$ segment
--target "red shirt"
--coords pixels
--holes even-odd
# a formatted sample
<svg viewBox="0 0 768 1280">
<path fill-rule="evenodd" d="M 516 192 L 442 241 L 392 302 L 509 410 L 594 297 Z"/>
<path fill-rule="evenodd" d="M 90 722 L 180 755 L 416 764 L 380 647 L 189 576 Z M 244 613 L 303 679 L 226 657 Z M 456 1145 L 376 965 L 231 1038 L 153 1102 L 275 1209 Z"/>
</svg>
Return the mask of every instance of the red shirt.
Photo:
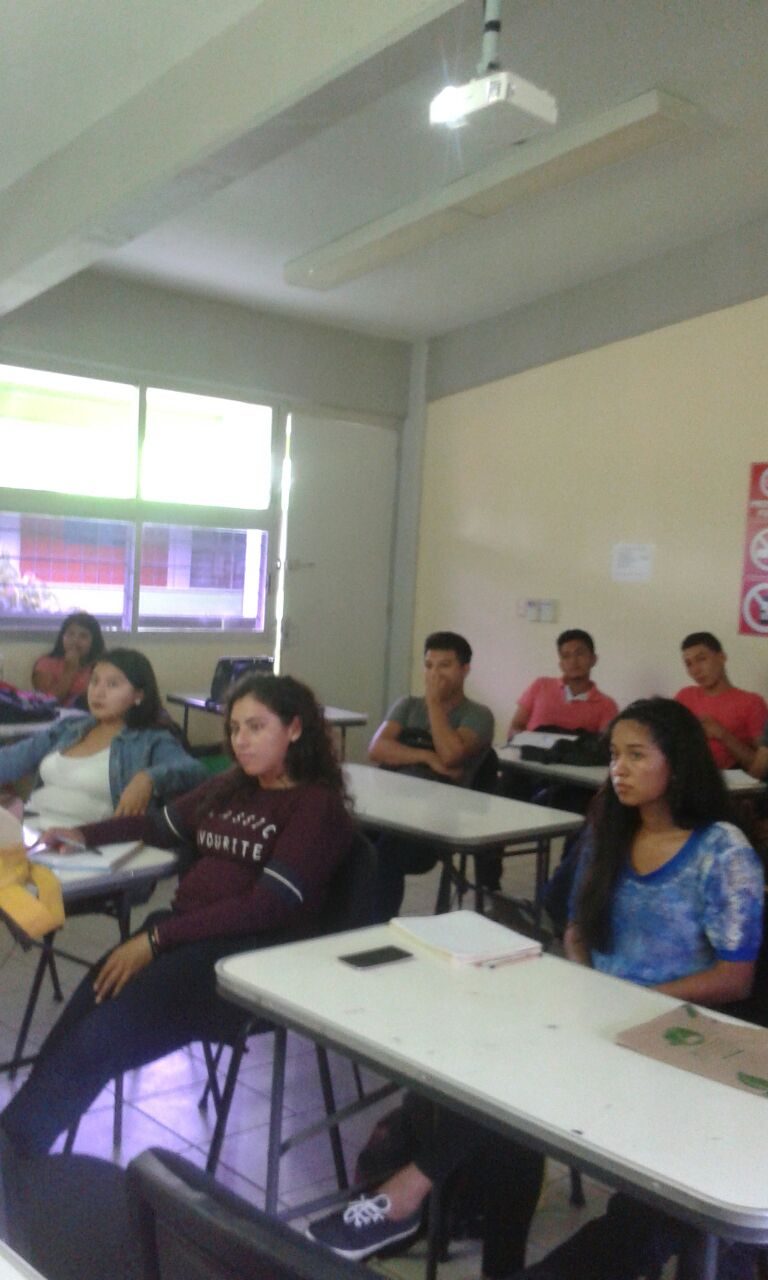
<svg viewBox="0 0 768 1280">
<path fill-rule="evenodd" d="M 519 700 L 519 706 L 528 713 L 525 729 L 534 730 L 543 725 L 549 725 L 572 731 L 581 730 L 601 733 L 618 713 L 618 706 L 612 699 L 602 693 L 594 683 L 590 683 L 585 699 L 567 699 L 564 680 L 554 677 L 541 677 L 534 681 L 525 691 Z"/>
<path fill-rule="evenodd" d="M 686 707 L 698 718 L 711 717 L 740 741 L 749 746 L 755 746 L 761 736 L 768 719 L 768 706 L 763 698 L 758 694 L 735 688 L 729 688 L 720 693 L 712 694 L 695 685 L 683 688 L 675 696 L 676 700 Z M 730 768 L 737 764 L 734 756 L 718 738 L 708 738 L 709 745 L 717 765 L 721 768 Z"/>
<path fill-rule="evenodd" d="M 86 693 L 88 688 L 93 667 L 89 665 L 76 671 L 68 694 L 65 699 L 61 700 L 61 704 L 68 707 L 73 705 L 77 698 Z M 49 677 L 59 680 L 63 674 L 65 662 L 64 657 L 54 657 L 48 655 L 38 658 L 33 667 L 33 675 L 42 673 Z"/>
</svg>

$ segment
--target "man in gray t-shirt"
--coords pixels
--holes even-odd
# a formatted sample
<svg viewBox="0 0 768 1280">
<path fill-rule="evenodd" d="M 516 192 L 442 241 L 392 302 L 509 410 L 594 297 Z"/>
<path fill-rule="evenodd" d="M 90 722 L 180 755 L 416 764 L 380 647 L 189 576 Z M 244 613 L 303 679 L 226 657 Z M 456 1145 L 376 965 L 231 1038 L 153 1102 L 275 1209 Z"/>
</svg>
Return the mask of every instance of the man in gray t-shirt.
<svg viewBox="0 0 768 1280">
<path fill-rule="evenodd" d="M 424 697 L 405 696 L 394 704 L 372 738 L 369 748 L 369 760 L 383 767 L 458 785 L 470 785 L 479 765 L 493 740 L 494 720 L 489 708 L 465 698 L 463 685 L 469 673 L 472 651 L 464 637 L 451 632 L 434 632 L 426 638 L 424 649 Z M 398 914 L 403 896 L 405 874 L 420 874 L 432 869 L 438 857 L 428 841 L 392 835 L 380 837 L 378 919 L 386 920 Z"/>
</svg>

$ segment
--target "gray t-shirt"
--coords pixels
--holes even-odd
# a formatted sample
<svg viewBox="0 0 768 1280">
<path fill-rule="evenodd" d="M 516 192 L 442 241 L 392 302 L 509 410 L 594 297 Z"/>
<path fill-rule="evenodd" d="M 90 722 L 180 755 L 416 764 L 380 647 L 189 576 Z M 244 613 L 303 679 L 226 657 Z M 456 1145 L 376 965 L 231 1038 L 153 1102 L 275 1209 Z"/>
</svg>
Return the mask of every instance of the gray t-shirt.
<svg viewBox="0 0 768 1280">
<path fill-rule="evenodd" d="M 494 716 L 488 707 L 465 698 L 448 712 L 448 719 L 452 729 L 467 728 L 477 735 L 479 741 L 478 752 L 465 763 L 461 782 L 465 786 L 470 784 L 485 751 L 492 743 L 494 734 Z M 432 749 L 429 717 L 425 698 L 407 695 L 397 700 L 388 711 L 386 719 L 398 723 L 404 730 L 419 731 L 424 734 L 424 741 L 412 744 Z"/>
</svg>

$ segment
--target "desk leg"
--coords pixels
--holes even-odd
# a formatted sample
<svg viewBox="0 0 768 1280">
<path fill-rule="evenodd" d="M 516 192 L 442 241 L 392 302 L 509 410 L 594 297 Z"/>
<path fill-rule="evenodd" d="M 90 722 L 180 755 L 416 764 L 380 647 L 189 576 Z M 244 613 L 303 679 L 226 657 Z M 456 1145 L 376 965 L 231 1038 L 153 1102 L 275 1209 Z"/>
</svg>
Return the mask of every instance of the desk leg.
<svg viewBox="0 0 768 1280">
<path fill-rule="evenodd" d="M 540 929 L 541 923 L 543 892 L 549 878 L 550 866 L 550 836 L 540 836 L 537 840 L 535 887 L 534 914 L 535 928 Z"/>
<path fill-rule="evenodd" d="M 44 937 L 40 955 L 13 1054 L 10 1061 L 1 1065 L 8 1070 L 10 1079 L 14 1079 L 18 1069 L 24 1062 L 23 1053 L 30 1025 L 34 1014 L 42 983 L 45 973 L 52 959 L 53 940 L 54 934 L 50 933 Z"/>
<path fill-rule="evenodd" d="M 279 1179 L 279 1170 L 281 1154 L 285 1080 L 287 1049 L 287 1032 L 285 1028 L 277 1026 L 274 1033 L 273 1067 L 270 1112 L 265 1203 L 265 1211 L 271 1216 L 276 1216 L 277 1210 Z"/>
<path fill-rule="evenodd" d="M 433 1184 L 429 1199 L 427 1245 L 427 1254 L 425 1272 L 425 1280 L 436 1280 L 441 1242 L 441 1204 L 443 1185 L 437 1182 Z"/>
<path fill-rule="evenodd" d="M 442 1246 L 442 1208 L 444 1185 L 444 1178 L 434 1180 L 430 1194 L 428 1208 L 427 1250 L 425 1273 L 425 1280 L 436 1280 L 438 1267 Z M 433 1103 L 431 1107 L 431 1124 L 433 1136 L 436 1142 L 439 1122 L 439 1107 Z"/>
<path fill-rule="evenodd" d="M 716 1280 L 718 1260 L 719 1241 L 717 1237 L 710 1234 L 701 1233 L 698 1238 L 681 1251 L 679 1258 L 676 1280 Z"/>
</svg>

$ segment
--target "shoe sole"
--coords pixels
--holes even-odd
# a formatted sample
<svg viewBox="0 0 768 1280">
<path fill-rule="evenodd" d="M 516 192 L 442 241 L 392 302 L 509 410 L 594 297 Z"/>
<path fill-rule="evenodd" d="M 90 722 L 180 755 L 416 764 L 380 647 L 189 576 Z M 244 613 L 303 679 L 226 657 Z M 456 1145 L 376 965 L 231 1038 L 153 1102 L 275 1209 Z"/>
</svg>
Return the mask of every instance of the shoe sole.
<svg viewBox="0 0 768 1280">
<path fill-rule="evenodd" d="M 415 1227 L 411 1226 L 398 1234 L 389 1236 L 386 1240 L 380 1242 L 375 1245 L 356 1250 L 340 1248 L 326 1243 L 313 1235 L 310 1227 L 305 1230 L 305 1236 L 314 1242 L 332 1251 L 337 1255 L 352 1261 L 360 1261 L 366 1258 L 382 1252 L 403 1241 L 417 1236 L 420 1228 L 418 1223 Z"/>
</svg>

